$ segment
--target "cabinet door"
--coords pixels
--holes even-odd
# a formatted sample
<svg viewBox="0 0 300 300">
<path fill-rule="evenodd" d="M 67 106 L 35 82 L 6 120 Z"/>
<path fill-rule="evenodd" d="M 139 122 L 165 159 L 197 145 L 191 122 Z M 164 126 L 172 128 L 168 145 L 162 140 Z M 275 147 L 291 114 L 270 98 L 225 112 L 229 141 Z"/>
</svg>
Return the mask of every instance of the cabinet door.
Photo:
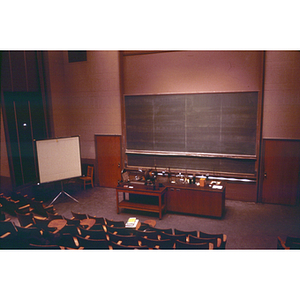
<svg viewBox="0 0 300 300">
<path fill-rule="evenodd" d="M 168 188 L 167 197 L 167 209 L 168 211 L 179 212 L 183 212 L 184 208 L 184 190 L 183 192 L 180 188 L 174 187 L 170 187 L 172 188 Z"/>
</svg>

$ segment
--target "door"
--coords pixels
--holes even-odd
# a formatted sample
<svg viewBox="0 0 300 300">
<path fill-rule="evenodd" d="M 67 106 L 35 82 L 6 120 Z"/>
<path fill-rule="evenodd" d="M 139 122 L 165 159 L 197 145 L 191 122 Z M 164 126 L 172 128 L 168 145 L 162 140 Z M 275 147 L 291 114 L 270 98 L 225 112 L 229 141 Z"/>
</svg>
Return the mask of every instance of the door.
<svg viewBox="0 0 300 300">
<path fill-rule="evenodd" d="M 295 205 L 297 200 L 299 184 L 300 147 L 300 141 L 284 140 L 264 140 L 264 175 L 262 189 L 262 202 L 266 203 Z"/>
<path fill-rule="evenodd" d="M 121 179 L 121 136 L 113 135 L 97 135 L 96 138 L 97 160 L 98 166 L 98 171 L 99 185 L 103 187 L 111 187 L 115 188 Z"/>
</svg>

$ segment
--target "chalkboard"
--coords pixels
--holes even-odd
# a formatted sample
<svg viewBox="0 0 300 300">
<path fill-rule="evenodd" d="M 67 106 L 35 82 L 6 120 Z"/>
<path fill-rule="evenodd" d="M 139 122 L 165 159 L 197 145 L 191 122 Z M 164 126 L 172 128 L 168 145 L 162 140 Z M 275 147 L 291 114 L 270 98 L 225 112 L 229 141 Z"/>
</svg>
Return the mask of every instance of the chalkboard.
<svg viewBox="0 0 300 300">
<path fill-rule="evenodd" d="M 222 159 L 217 163 L 209 159 L 211 167 L 222 169 L 222 165 L 227 165 L 229 170 L 232 163 L 227 164 L 229 158 L 239 158 L 241 165 L 245 165 L 244 160 L 251 159 L 256 160 L 256 143 L 258 96 L 258 92 L 240 92 L 236 93 L 185 94 L 177 95 L 170 94 L 163 95 L 125 96 L 125 110 L 127 145 L 126 152 L 132 162 L 137 162 L 137 155 L 140 163 L 153 161 L 146 155 L 152 155 L 155 165 L 160 159 L 154 156 L 164 155 L 165 162 L 171 163 L 167 156 L 177 154 L 177 158 L 172 157 L 172 164 L 184 165 L 188 168 L 197 165 L 190 157 L 213 157 Z M 245 171 L 254 170 L 253 160 L 245 167 L 240 167 Z M 239 170 L 237 165 L 234 169 Z"/>
</svg>

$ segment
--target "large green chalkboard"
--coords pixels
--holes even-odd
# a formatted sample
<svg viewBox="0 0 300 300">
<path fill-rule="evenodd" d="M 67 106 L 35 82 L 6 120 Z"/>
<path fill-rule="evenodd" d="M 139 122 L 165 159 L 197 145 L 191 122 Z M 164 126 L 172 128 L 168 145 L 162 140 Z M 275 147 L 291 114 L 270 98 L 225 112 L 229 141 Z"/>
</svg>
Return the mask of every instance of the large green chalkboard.
<svg viewBox="0 0 300 300">
<path fill-rule="evenodd" d="M 241 92 L 237 93 L 225 93 L 166 95 L 125 96 L 125 113 L 126 119 L 127 153 L 130 161 L 135 162 L 139 154 L 138 163 L 151 161 L 150 157 L 145 157 L 150 154 L 155 161 L 163 161 L 155 158 L 156 155 L 175 156 L 178 151 L 178 160 L 185 161 L 184 165 L 188 164 L 187 168 L 195 166 L 190 157 L 210 157 L 226 159 L 241 158 L 240 164 L 245 166 L 245 160 L 249 159 L 256 160 L 256 143 L 258 96 L 258 92 Z M 175 162 L 174 156 L 171 160 L 165 157 L 165 163 Z M 215 159 L 210 166 L 215 168 Z M 218 162 L 218 166 L 225 164 Z M 247 166 L 244 172 L 249 171 Z M 187 156 L 187 160 L 181 157 Z M 173 167 L 168 165 L 162 167 Z M 254 169 L 253 165 L 250 169 Z"/>
</svg>

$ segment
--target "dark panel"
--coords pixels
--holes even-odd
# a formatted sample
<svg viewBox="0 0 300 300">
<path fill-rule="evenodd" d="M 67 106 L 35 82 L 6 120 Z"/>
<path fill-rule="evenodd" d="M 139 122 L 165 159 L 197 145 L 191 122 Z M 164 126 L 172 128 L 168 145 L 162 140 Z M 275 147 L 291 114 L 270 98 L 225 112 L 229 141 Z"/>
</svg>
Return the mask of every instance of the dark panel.
<svg viewBox="0 0 300 300">
<path fill-rule="evenodd" d="M 171 149 L 175 151 L 185 151 L 185 96 L 176 95 L 172 97 L 166 96 L 159 96 L 153 97 L 153 115 L 154 137 L 154 150 L 158 150 L 167 151 Z"/>
<path fill-rule="evenodd" d="M 9 53 L 8 51 L 4 51 L 2 52 L 2 56 L 1 75 L 1 82 L 3 91 L 12 91 L 11 72 L 10 68 Z"/>
<path fill-rule="evenodd" d="M 222 99 L 214 94 L 202 94 L 197 95 L 189 95 L 187 102 L 187 151 L 192 152 L 217 153 L 222 153 L 220 142 L 221 124 L 221 119 Z"/>
<path fill-rule="evenodd" d="M 25 60 L 24 51 L 12 51 L 10 52 L 11 60 L 11 66 L 13 85 L 13 91 L 17 92 L 26 91 L 27 91 L 26 76 L 25 64 Z"/>
<path fill-rule="evenodd" d="M 143 150 L 194 152 L 214 154 L 256 155 L 256 137 L 258 92 L 248 92 L 246 93 L 225 93 L 203 94 L 167 95 L 125 96 L 127 143 L 127 149 L 138 150 Z M 205 169 L 214 171 L 255 173 L 255 162 L 244 160 L 230 160 L 226 158 L 210 159 L 185 157 L 165 157 L 153 156 L 154 160 L 152 166 L 171 167 L 193 169 Z M 134 165 L 149 166 L 151 159 L 146 155 L 138 158 L 138 164 L 134 155 L 129 159 Z"/>
<path fill-rule="evenodd" d="M 138 155 L 128 154 L 128 166 L 143 166 L 153 168 L 153 167 L 164 168 L 175 168 L 184 170 L 186 169 L 199 170 L 207 172 L 218 172 L 250 174 L 255 174 L 255 160 L 227 159 L 229 158 L 209 158 L 195 157 L 173 156 L 165 156 L 143 155 Z"/>
<path fill-rule="evenodd" d="M 35 51 L 27 51 L 25 52 L 26 56 L 26 67 L 28 82 L 28 91 L 32 91 L 33 92 L 38 91 L 40 90 L 39 85 L 39 77 L 37 63 L 37 55 Z"/>
<path fill-rule="evenodd" d="M 146 150 L 153 150 L 154 145 L 153 140 L 153 100 L 148 98 L 144 98 L 141 96 L 137 96 L 135 97 L 131 97 L 125 100 L 126 127 L 127 143 L 127 148 L 131 149 Z"/>
<path fill-rule="evenodd" d="M 87 51 L 68 51 L 68 59 L 69 63 L 76 62 L 87 61 Z"/>
</svg>

